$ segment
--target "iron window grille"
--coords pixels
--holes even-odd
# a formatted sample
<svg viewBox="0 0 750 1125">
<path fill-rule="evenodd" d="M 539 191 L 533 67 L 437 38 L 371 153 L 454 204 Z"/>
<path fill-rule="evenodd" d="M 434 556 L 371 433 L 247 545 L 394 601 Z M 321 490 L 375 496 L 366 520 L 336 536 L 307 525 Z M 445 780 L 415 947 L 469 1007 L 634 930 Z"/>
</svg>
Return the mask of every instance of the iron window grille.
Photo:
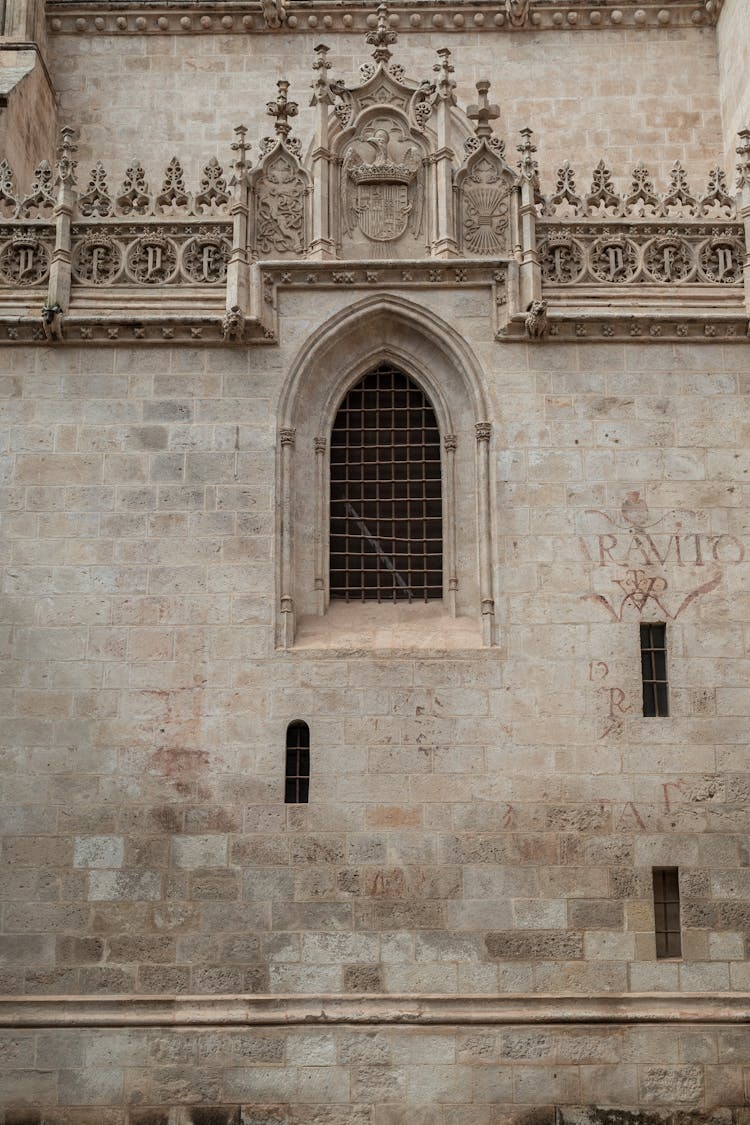
<svg viewBox="0 0 750 1125">
<path fill-rule="evenodd" d="M 679 868 L 653 868 L 653 881 L 656 953 L 657 958 L 672 958 L 681 956 L 680 899 L 679 886 Z"/>
<path fill-rule="evenodd" d="M 420 387 L 396 367 L 383 362 L 349 391 L 338 411 L 331 434 L 330 477 L 330 598 L 351 601 L 406 601 L 438 599 L 443 597 L 442 477 L 440 435 L 433 407 Z"/>
<path fill-rule="evenodd" d="M 310 764 L 310 734 L 308 725 L 300 720 L 288 724 L 286 737 L 285 803 L 297 804 L 309 802 Z"/>
<path fill-rule="evenodd" d="M 640 631 L 642 680 L 643 690 L 643 715 L 647 717 L 667 717 L 669 713 L 669 699 L 667 669 L 666 636 L 666 624 L 641 624 Z"/>
</svg>

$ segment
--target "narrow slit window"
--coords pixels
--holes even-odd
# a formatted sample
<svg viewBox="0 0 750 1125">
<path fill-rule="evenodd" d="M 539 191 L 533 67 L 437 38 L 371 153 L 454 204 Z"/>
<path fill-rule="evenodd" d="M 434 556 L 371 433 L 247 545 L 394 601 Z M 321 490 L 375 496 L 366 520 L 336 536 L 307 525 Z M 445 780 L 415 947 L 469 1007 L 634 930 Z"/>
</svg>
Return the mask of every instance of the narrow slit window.
<svg viewBox="0 0 750 1125">
<path fill-rule="evenodd" d="M 349 391 L 339 409 L 331 432 L 330 471 L 330 597 L 347 601 L 408 601 L 438 599 L 443 597 L 442 476 L 440 434 L 434 410 L 421 388 L 399 369 L 384 363 L 373 370 Z"/>
<path fill-rule="evenodd" d="M 308 725 L 300 720 L 289 724 L 286 735 L 285 803 L 296 804 L 309 802 L 310 764 L 310 734 Z"/>
<path fill-rule="evenodd" d="M 656 954 L 657 958 L 675 958 L 681 956 L 680 902 L 679 887 L 679 872 L 677 867 L 669 868 L 653 868 L 654 915 L 655 919 Z"/>
<path fill-rule="evenodd" d="M 666 624 L 641 624 L 640 630 L 642 682 L 643 688 L 643 715 L 647 717 L 665 717 L 669 715 L 669 699 L 667 669 L 666 634 Z"/>
</svg>

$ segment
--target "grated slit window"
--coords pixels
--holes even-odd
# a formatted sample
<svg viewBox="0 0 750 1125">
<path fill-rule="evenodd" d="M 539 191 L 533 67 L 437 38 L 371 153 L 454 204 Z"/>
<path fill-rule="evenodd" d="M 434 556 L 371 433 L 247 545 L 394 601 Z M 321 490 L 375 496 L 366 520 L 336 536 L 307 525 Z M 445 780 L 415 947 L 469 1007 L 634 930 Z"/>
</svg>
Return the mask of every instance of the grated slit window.
<svg viewBox="0 0 750 1125">
<path fill-rule="evenodd" d="M 442 481 L 440 435 L 434 411 L 423 391 L 405 374 L 390 364 L 381 364 L 349 391 L 338 412 L 331 435 L 330 554 L 330 598 L 351 601 L 410 601 L 442 598 L 443 591 Z"/>
<path fill-rule="evenodd" d="M 653 881 L 656 951 L 657 958 L 681 957 L 680 899 L 678 867 L 671 868 L 653 868 Z"/>
<path fill-rule="evenodd" d="M 308 803 L 309 797 L 310 765 L 310 734 L 308 725 L 300 720 L 289 724 L 286 735 L 285 803 Z"/>
<path fill-rule="evenodd" d="M 666 626 L 662 624 L 641 624 L 640 629 L 641 657 L 643 696 L 643 715 L 647 717 L 667 717 L 669 712 L 666 641 Z"/>
</svg>

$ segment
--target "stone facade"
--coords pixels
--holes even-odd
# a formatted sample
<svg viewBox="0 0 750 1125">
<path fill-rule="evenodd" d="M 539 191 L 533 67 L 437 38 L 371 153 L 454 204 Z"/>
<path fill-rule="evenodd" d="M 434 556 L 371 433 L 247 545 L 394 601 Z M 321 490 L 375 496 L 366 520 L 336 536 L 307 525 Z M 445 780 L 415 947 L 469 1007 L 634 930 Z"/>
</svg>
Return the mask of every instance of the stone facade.
<svg viewBox="0 0 750 1125">
<path fill-rule="evenodd" d="M 750 144 L 746 59 L 750 30 L 741 0 L 629 4 L 544 1 L 439 5 L 218 4 L 155 7 L 48 1 L 46 42 L 37 5 L 6 5 L 0 63 L 33 54 L 0 117 L 0 375 L 0 749 L 0 1123 L 7 1125 L 685 1125 L 746 1125 L 750 1096 L 749 716 Z M 360 376 L 384 361 L 401 367 L 429 396 L 441 434 L 444 598 L 420 604 L 346 604 L 328 600 L 330 430 L 344 394 Z M 640 625 L 666 626 L 670 715 L 643 716 Z M 653 868 L 679 868 L 681 957 L 657 957 Z M 297 719 L 310 726 L 310 802 L 284 803 L 286 728 Z M 38 98 L 33 130 L 14 125 L 29 88 L 49 73 L 58 100 Z"/>
</svg>

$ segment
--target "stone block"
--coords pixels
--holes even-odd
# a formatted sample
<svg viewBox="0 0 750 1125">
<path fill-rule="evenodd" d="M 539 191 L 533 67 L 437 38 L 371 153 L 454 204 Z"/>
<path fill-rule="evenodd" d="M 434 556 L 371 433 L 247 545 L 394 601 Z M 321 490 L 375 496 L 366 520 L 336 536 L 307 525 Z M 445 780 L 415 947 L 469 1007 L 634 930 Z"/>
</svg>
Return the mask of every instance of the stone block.
<svg viewBox="0 0 750 1125">
<path fill-rule="evenodd" d="M 172 840 L 173 861 L 176 867 L 190 869 L 200 868 L 223 867 L 227 864 L 228 837 L 222 833 L 217 835 L 189 836 L 174 836 Z"/>
<path fill-rule="evenodd" d="M 125 871 L 100 871 L 92 870 L 89 875 L 89 901 L 153 901 L 161 898 L 161 875 L 154 871 L 129 872 Z"/>
<path fill-rule="evenodd" d="M 579 959 L 583 957 L 583 940 L 580 934 L 563 931 L 507 931 L 487 934 L 484 940 L 489 957 L 498 961 L 509 960 L 548 960 L 552 958 Z"/>
<path fill-rule="evenodd" d="M 642 1103 L 647 1106 L 653 1105 L 676 1106 L 698 1106 L 703 1098 L 704 1090 L 703 1069 L 698 1066 L 661 1066 L 647 1065 L 640 1068 L 639 1077 L 639 1096 Z"/>
<path fill-rule="evenodd" d="M 124 840 L 121 836 L 96 835 L 92 836 L 76 837 L 74 841 L 74 855 L 73 862 L 75 867 L 86 868 L 121 868 L 123 864 L 124 852 Z"/>
</svg>

